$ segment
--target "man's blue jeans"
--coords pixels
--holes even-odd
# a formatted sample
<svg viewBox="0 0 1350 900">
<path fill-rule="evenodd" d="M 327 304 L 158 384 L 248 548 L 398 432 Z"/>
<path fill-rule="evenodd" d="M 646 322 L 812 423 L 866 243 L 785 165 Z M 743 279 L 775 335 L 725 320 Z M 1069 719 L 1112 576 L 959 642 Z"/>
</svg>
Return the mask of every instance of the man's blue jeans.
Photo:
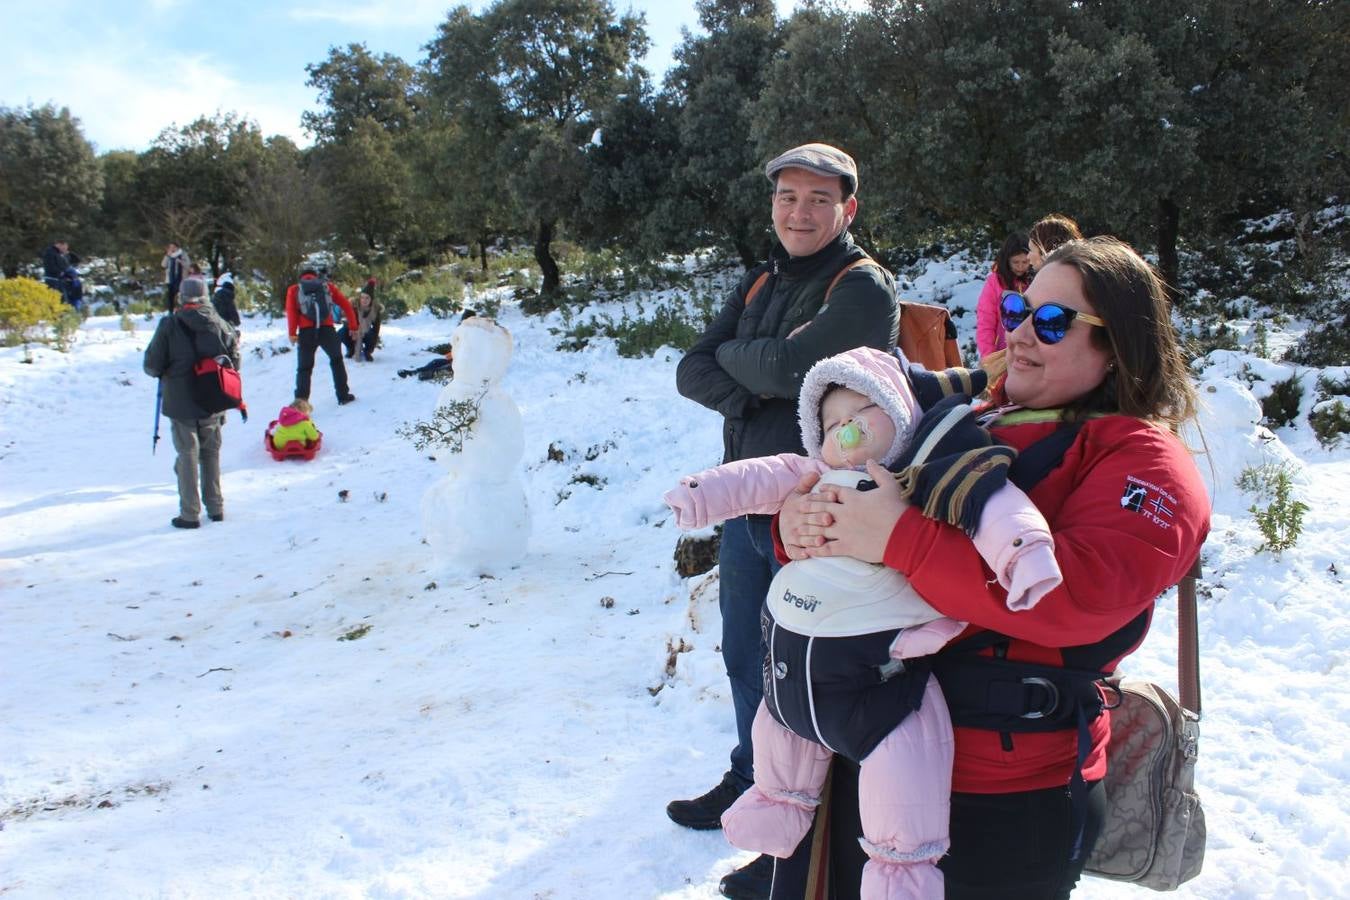
<svg viewBox="0 0 1350 900">
<path fill-rule="evenodd" d="M 731 772 L 748 786 L 753 782 L 753 755 L 751 727 L 763 693 L 762 665 L 766 650 L 761 625 L 761 610 L 773 577 L 781 567 L 774 557 L 770 516 L 745 516 L 728 520 L 724 525 L 719 551 L 719 596 L 723 627 L 722 653 L 729 678 L 737 729 L 738 743 L 731 753 Z"/>
</svg>

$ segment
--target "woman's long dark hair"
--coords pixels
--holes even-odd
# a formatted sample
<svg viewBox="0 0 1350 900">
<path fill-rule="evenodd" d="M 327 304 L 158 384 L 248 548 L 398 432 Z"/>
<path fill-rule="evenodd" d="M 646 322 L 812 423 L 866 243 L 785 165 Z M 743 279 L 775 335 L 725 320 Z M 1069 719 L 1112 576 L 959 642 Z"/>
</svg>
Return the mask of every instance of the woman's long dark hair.
<svg viewBox="0 0 1350 900">
<path fill-rule="evenodd" d="M 1029 253 L 1029 247 L 1027 235 L 1021 232 L 1014 232 L 1006 237 L 996 258 L 994 269 L 1004 290 L 1024 290 L 1029 280 L 1025 274 L 1020 278 L 1013 272 L 1011 265 L 1012 256 Z"/>
</svg>

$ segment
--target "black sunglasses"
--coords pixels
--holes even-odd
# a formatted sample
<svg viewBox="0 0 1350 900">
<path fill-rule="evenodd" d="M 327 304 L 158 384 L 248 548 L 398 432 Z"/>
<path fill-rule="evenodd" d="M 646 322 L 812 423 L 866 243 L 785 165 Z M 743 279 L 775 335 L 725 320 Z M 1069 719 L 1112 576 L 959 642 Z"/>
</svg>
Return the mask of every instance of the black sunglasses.
<svg viewBox="0 0 1350 900">
<path fill-rule="evenodd" d="M 1033 330 L 1038 340 L 1048 345 L 1056 344 L 1063 340 L 1075 318 L 1094 326 L 1106 328 L 1105 321 L 1093 315 L 1051 301 L 1034 307 L 1024 295 L 1013 291 L 1005 291 L 1002 295 L 999 308 L 1003 326 L 1007 332 L 1012 332 L 1030 316 L 1032 320 Z"/>
</svg>

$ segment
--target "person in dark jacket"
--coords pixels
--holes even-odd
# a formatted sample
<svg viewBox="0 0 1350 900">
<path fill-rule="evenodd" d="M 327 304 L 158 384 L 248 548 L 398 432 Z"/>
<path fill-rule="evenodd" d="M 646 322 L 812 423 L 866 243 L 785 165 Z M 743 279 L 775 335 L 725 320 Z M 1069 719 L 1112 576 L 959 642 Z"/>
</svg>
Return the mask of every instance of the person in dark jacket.
<svg viewBox="0 0 1350 900">
<path fill-rule="evenodd" d="M 240 360 L 236 333 L 207 302 L 205 281 L 188 278 L 181 286 L 180 309 L 161 318 L 144 355 L 143 369 L 151 377 L 163 379 L 162 410 L 171 422 L 172 437 L 177 454 L 175 470 L 177 476 L 180 511 L 171 521 L 173 527 L 191 529 L 199 527 L 202 504 L 212 521 L 222 521 L 224 517 L 219 458 L 225 417 L 223 413 L 210 414 L 196 403 L 191 388 L 194 365 L 199 358 L 227 354 L 237 370 Z"/>
<path fill-rule="evenodd" d="M 231 272 L 225 272 L 218 277 L 215 292 L 212 297 L 212 304 L 222 319 L 238 330 L 241 325 L 241 321 L 235 298 L 235 285 Z"/>
<path fill-rule="evenodd" d="M 71 263 L 68 242 L 64 240 L 57 240 L 43 250 L 41 255 L 45 279 L 50 283 L 55 280 L 59 280 L 64 271 Z"/>
<path fill-rule="evenodd" d="M 68 273 L 79 260 L 78 256 L 70 252 L 68 242 L 63 239 L 58 239 L 42 251 L 42 258 L 44 282 L 48 287 L 61 293 L 64 301 L 78 307 L 78 298 L 73 303 L 68 287 Z"/>
<path fill-rule="evenodd" d="M 678 393 L 723 415 L 724 462 L 783 453 L 805 453 L 797 420 L 798 396 L 807 371 L 820 360 L 860 346 L 886 350 L 895 345 L 899 324 L 892 277 L 876 265 L 857 265 L 835 280 L 845 268 L 867 257 L 847 232 L 857 212 L 858 173 L 854 159 L 836 147 L 809 143 L 786 152 L 766 164 L 765 173 L 774 185 L 770 207 L 777 240 L 768 262 L 749 271 L 719 313 L 677 366 Z M 695 829 L 718 829 L 722 813 L 753 783 L 752 723 L 762 697 L 761 667 L 764 655 L 759 615 L 770 583 L 779 566 L 774 556 L 769 516 L 748 515 L 726 521 L 719 550 L 722 651 L 729 676 L 738 740 L 730 755 L 730 768 L 718 785 L 698 798 L 670 802 L 666 811 L 674 822 Z M 773 857 L 762 856 L 723 879 L 722 891 L 729 896 L 769 896 Z"/>
<path fill-rule="evenodd" d="M 286 311 L 290 343 L 298 345 L 297 371 L 295 396 L 302 399 L 310 399 L 311 376 L 317 349 L 322 348 L 328 357 L 338 404 L 344 405 L 357 399 L 350 393 L 343 355 L 342 344 L 335 329 L 333 309 L 335 301 L 347 322 L 356 322 L 357 318 L 348 299 L 335 285 L 325 279 L 319 279 L 317 269 L 307 266 L 302 272 L 300 282 L 288 288 L 286 296 Z M 316 311 L 301 302 L 301 295 L 307 285 L 321 284 L 326 295 Z"/>
<path fill-rule="evenodd" d="M 173 312 L 175 308 L 182 283 L 191 264 L 191 260 L 187 253 L 175 242 L 170 241 L 166 246 L 166 252 L 161 262 L 161 266 L 165 270 L 166 312 Z"/>
</svg>

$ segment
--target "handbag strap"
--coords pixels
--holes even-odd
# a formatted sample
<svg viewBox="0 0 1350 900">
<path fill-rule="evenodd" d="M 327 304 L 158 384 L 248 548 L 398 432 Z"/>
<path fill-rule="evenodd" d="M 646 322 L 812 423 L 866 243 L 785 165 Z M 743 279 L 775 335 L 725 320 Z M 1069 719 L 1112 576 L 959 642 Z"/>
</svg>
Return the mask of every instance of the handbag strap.
<svg viewBox="0 0 1350 900">
<path fill-rule="evenodd" d="M 177 314 L 177 312 L 169 313 L 173 318 L 175 323 L 184 334 L 188 338 L 193 355 L 194 361 L 202 357 L 196 346 L 195 338 L 192 332 Z"/>
<path fill-rule="evenodd" d="M 1199 669 L 1199 651 L 1196 594 L 1196 583 L 1201 574 L 1201 563 L 1198 556 L 1192 567 L 1178 584 L 1178 685 L 1181 705 L 1199 717 L 1201 713 L 1201 693 Z"/>
</svg>

